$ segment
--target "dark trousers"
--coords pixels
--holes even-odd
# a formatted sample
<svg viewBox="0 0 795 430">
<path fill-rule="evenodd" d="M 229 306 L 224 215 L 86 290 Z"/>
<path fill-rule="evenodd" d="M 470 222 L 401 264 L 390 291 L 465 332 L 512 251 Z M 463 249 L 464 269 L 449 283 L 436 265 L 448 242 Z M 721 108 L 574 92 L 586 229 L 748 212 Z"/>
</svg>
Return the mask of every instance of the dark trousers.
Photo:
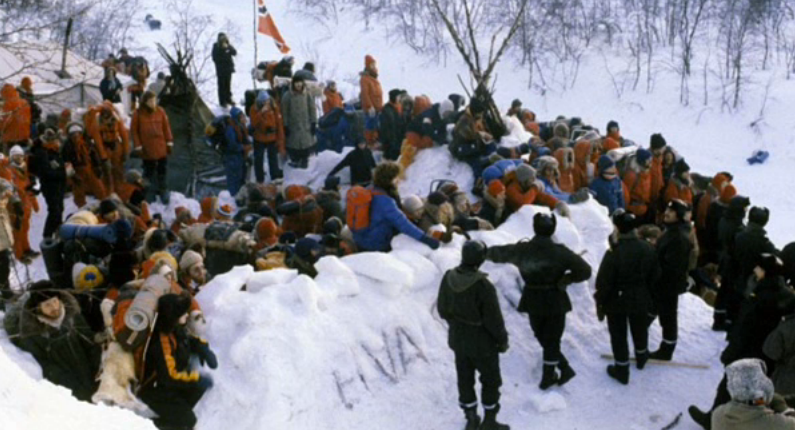
<svg viewBox="0 0 795 430">
<path fill-rule="evenodd" d="M 308 166 L 308 160 L 311 153 L 311 149 L 289 149 L 288 147 L 287 151 L 292 164 L 298 168 L 306 169 Z"/>
<path fill-rule="evenodd" d="M 168 389 L 160 387 L 151 387 L 141 392 L 140 396 L 141 400 L 149 406 L 159 417 L 154 420 L 154 424 L 160 429 L 181 428 L 193 429 L 198 421 L 192 409 L 198 403 L 205 391 L 197 387 L 182 389 Z"/>
<path fill-rule="evenodd" d="M 231 88 L 232 74 L 227 72 L 217 72 L 218 94 L 219 104 L 223 106 L 233 103 Z"/>
<path fill-rule="evenodd" d="M 47 215 L 44 228 L 43 235 L 44 238 L 48 238 L 58 231 L 58 229 L 62 223 L 64 208 L 64 196 L 62 192 L 60 195 L 54 195 L 44 194 L 44 196 L 47 206 Z"/>
<path fill-rule="evenodd" d="M 675 343 L 678 338 L 678 295 L 661 295 L 656 298 L 656 303 L 660 325 L 662 329 L 662 335 L 663 341 L 670 343 Z"/>
<path fill-rule="evenodd" d="M 480 374 L 481 390 L 481 401 L 484 406 L 491 407 L 498 405 L 500 398 L 500 388 L 502 384 L 499 359 L 499 355 L 496 353 L 490 355 L 474 357 L 461 353 L 455 353 L 455 359 L 457 375 L 460 406 L 464 409 L 476 408 L 478 400 L 475 391 L 475 374 L 476 370 Z"/>
<path fill-rule="evenodd" d="M 11 248 L 1 251 L 0 252 L 0 310 L 5 309 L 5 303 L 13 297 L 13 293 L 10 287 L 10 268 Z"/>
<path fill-rule="evenodd" d="M 618 314 L 607 314 L 607 320 L 611 341 L 612 352 L 617 363 L 625 363 L 629 362 L 628 327 L 631 334 L 636 354 L 640 353 L 644 353 L 648 351 L 648 320 L 647 315 L 643 314 L 636 315 Z"/>
<path fill-rule="evenodd" d="M 155 198 L 159 195 L 162 201 L 167 191 L 166 183 L 167 167 L 167 158 L 163 158 L 158 160 L 143 160 L 144 177 L 148 183 L 147 187 L 146 198 L 149 203 L 154 202 Z"/>
<path fill-rule="evenodd" d="M 724 280 L 721 286 L 718 290 L 715 301 L 714 310 L 715 316 L 719 318 L 724 318 L 728 323 L 737 322 L 742 302 L 742 295 L 734 288 L 734 284 L 730 281 Z"/>
<path fill-rule="evenodd" d="M 276 143 L 267 144 L 258 142 L 254 142 L 254 155 L 255 175 L 257 183 L 264 183 L 265 174 L 264 171 L 264 157 L 267 150 L 268 166 L 269 174 L 271 181 L 282 178 L 283 175 L 279 165 L 278 152 L 278 148 Z"/>
<path fill-rule="evenodd" d="M 530 315 L 530 324 L 536 338 L 543 349 L 543 360 L 545 365 L 557 365 L 567 360 L 561 352 L 560 347 L 561 339 L 565 330 L 566 314 L 561 314 L 542 316 L 538 316 Z"/>
</svg>

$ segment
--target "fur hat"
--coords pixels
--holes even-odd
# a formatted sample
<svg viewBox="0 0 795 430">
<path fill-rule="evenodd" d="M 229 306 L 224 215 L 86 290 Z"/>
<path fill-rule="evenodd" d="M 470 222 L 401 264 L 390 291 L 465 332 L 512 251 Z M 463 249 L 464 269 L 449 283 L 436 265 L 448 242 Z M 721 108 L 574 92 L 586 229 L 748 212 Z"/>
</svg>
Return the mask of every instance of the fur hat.
<svg viewBox="0 0 795 430">
<path fill-rule="evenodd" d="M 391 161 L 383 162 L 376 167 L 373 173 L 373 184 L 377 187 L 386 190 L 392 188 L 394 179 L 400 175 L 401 167 L 398 163 Z"/>
<path fill-rule="evenodd" d="M 648 150 L 644 148 L 640 148 L 636 153 L 636 160 L 638 164 L 642 166 L 644 165 L 652 158 L 653 154 Z"/>
<path fill-rule="evenodd" d="M 29 289 L 30 296 L 25 305 L 28 309 L 35 309 L 42 303 L 54 297 L 60 297 L 60 292 L 50 280 L 41 280 L 32 284 Z"/>
<path fill-rule="evenodd" d="M 606 133 L 610 133 L 610 130 L 613 128 L 619 129 L 620 130 L 619 124 L 616 121 L 612 120 L 608 122 L 605 131 L 606 129 Z"/>
<path fill-rule="evenodd" d="M 410 195 L 402 199 L 401 205 L 404 211 L 408 213 L 415 213 L 423 208 L 423 204 L 422 199 L 415 195 Z"/>
<path fill-rule="evenodd" d="M 487 247 L 484 242 L 477 240 L 470 240 L 466 242 L 462 248 L 462 254 L 461 265 L 464 266 L 477 268 L 481 266 L 486 259 Z"/>
<path fill-rule="evenodd" d="M 89 265 L 79 262 L 73 265 L 72 272 L 72 279 L 74 287 L 77 292 L 83 292 L 94 288 L 103 284 L 104 282 L 104 276 L 97 266 L 93 265 Z"/>
<path fill-rule="evenodd" d="M 563 139 L 568 139 L 570 135 L 569 127 L 563 122 L 559 122 L 554 126 L 553 133 L 554 137 L 559 137 Z"/>
<path fill-rule="evenodd" d="M 676 162 L 674 166 L 674 171 L 675 175 L 680 175 L 682 174 L 690 171 L 690 167 L 683 158 L 676 161 Z"/>
<path fill-rule="evenodd" d="M 177 272 L 179 268 L 179 265 L 175 257 L 166 251 L 159 251 L 154 253 L 149 257 L 149 261 L 151 261 L 156 265 L 161 261 L 166 264 L 171 268 L 173 272 Z"/>
<path fill-rule="evenodd" d="M 638 234 L 641 239 L 649 241 L 653 239 L 655 240 L 659 238 L 662 234 L 662 230 L 658 226 L 651 224 L 646 224 L 638 228 Z"/>
<path fill-rule="evenodd" d="M 731 199 L 729 204 L 729 208 L 739 211 L 744 211 L 750 204 L 750 200 L 748 197 L 737 195 Z"/>
<path fill-rule="evenodd" d="M 504 184 L 498 179 L 494 179 L 489 182 L 488 187 L 488 192 L 491 196 L 496 197 L 506 191 Z"/>
<path fill-rule="evenodd" d="M 756 265 L 761 268 L 765 271 L 766 276 L 780 276 L 783 272 L 784 266 L 783 262 L 779 257 L 774 254 L 764 253 L 760 255 Z"/>
<path fill-rule="evenodd" d="M 162 333 L 170 333 L 174 331 L 179 320 L 183 315 L 187 314 L 190 308 L 192 301 L 189 295 L 185 294 L 165 294 L 159 298 L 157 307 L 158 313 L 157 325 Z"/>
<path fill-rule="evenodd" d="M 727 388 L 732 399 L 737 402 L 744 403 L 752 403 L 763 399 L 765 404 L 769 404 L 773 397 L 774 391 L 774 387 L 773 383 L 766 375 L 766 366 L 763 360 L 751 358 L 735 361 L 726 368 Z"/>
<path fill-rule="evenodd" d="M 520 164 L 515 170 L 516 176 L 519 184 L 526 187 L 535 182 L 536 178 L 536 170 L 529 165 L 525 164 Z"/>
<path fill-rule="evenodd" d="M 612 219 L 613 223 L 616 227 L 620 234 L 627 234 L 635 229 L 636 221 L 636 217 L 631 212 L 627 212 L 622 210 L 618 210 L 613 214 Z"/>
<path fill-rule="evenodd" d="M 754 206 L 749 212 L 748 219 L 750 223 L 753 223 L 761 227 L 765 227 L 768 224 L 770 212 L 768 208 Z"/>
<path fill-rule="evenodd" d="M 180 271 L 185 272 L 189 271 L 192 266 L 203 263 L 204 259 L 200 254 L 192 250 L 188 250 L 183 253 L 179 263 L 179 267 Z"/>
<path fill-rule="evenodd" d="M 667 208 L 673 210 L 677 215 L 678 220 L 683 220 L 687 212 L 691 212 L 691 207 L 685 202 L 679 199 L 673 199 L 668 203 Z"/>
<path fill-rule="evenodd" d="M 550 237 L 555 233 L 556 227 L 556 216 L 553 214 L 535 213 L 533 220 L 533 228 L 536 235 Z"/>
<path fill-rule="evenodd" d="M 726 184 L 720 192 L 720 196 L 719 201 L 727 206 L 737 194 L 736 187 L 732 184 Z"/>
<path fill-rule="evenodd" d="M 23 149 L 18 145 L 14 145 L 10 150 L 9 155 L 9 157 L 13 157 L 17 155 L 23 155 L 25 154 Z"/>
<path fill-rule="evenodd" d="M 100 202 L 99 208 L 98 212 L 100 216 L 104 216 L 109 214 L 115 211 L 118 211 L 118 205 L 114 200 L 110 199 L 105 199 Z"/>
<path fill-rule="evenodd" d="M 437 191 L 428 195 L 427 202 L 429 204 L 439 206 L 450 201 L 444 193 Z"/>
<path fill-rule="evenodd" d="M 341 232 L 344 226 L 342 220 L 335 216 L 332 216 L 323 223 L 322 229 L 322 233 L 327 234 L 340 235 Z"/>
<path fill-rule="evenodd" d="M 655 133 L 657 134 L 652 134 L 650 140 L 650 146 L 651 150 L 663 149 L 663 148 L 667 146 L 667 143 L 665 139 L 662 135 L 663 134 Z"/>
</svg>

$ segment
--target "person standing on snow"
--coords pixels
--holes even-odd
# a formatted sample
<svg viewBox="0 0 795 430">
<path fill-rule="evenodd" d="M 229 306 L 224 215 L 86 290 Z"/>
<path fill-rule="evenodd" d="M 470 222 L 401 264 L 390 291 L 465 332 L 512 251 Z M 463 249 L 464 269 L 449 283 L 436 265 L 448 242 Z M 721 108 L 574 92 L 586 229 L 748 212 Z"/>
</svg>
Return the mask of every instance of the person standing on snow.
<svg viewBox="0 0 795 430">
<path fill-rule="evenodd" d="M 245 156 L 249 151 L 250 147 L 250 143 L 246 125 L 246 117 L 242 110 L 237 107 L 233 107 L 230 111 L 231 120 L 224 132 L 225 145 L 221 145 L 223 149 L 222 153 L 227 183 L 227 188 L 232 196 L 236 195 L 245 182 Z"/>
<path fill-rule="evenodd" d="M 625 385 L 629 383 L 629 348 L 627 338 L 627 329 L 631 331 L 635 349 L 635 356 L 638 370 L 643 369 L 649 357 L 648 346 L 648 316 L 652 306 L 652 289 L 661 273 L 653 246 L 639 237 L 635 228 L 637 222 L 635 216 L 628 212 L 619 212 L 613 216 L 613 222 L 619 234 L 617 242 L 605 255 L 600 266 L 596 280 L 596 292 L 594 296 L 597 306 L 599 318 L 606 316 L 610 335 L 615 364 L 608 366 L 607 373 L 613 378 Z"/>
<path fill-rule="evenodd" d="M 282 96 L 281 109 L 283 119 L 284 133 L 287 140 L 286 146 L 290 159 L 290 164 L 296 168 L 306 169 L 311 151 L 315 143 L 315 135 L 317 120 L 317 112 L 313 98 L 306 89 L 304 79 L 295 75 L 292 80 L 291 89 Z"/>
<path fill-rule="evenodd" d="M 507 352 L 509 347 L 508 336 L 496 291 L 486 274 L 478 270 L 486 258 L 487 248 L 482 241 L 467 241 L 462 249 L 462 260 L 460 266 L 446 272 L 442 280 L 437 301 L 438 314 L 449 323 L 448 345 L 454 351 L 458 383 L 459 405 L 464 411 L 467 422 L 465 430 L 485 429 L 508 430 L 508 426 L 497 422 L 496 417 L 499 411 L 500 389 L 502 382 L 499 359 L 499 354 Z M 476 371 L 480 374 L 481 386 L 481 400 L 485 413 L 485 419 L 481 425 L 480 418 L 477 412 L 477 396 L 475 392 L 475 375 Z"/>
<path fill-rule="evenodd" d="M 380 124 L 379 137 L 382 143 L 384 152 L 384 157 L 389 160 L 397 160 L 400 155 L 401 147 L 406 131 L 406 125 L 402 110 L 402 104 L 400 99 L 403 93 L 401 89 L 394 89 L 389 92 L 389 103 L 383 107 Z"/>
<path fill-rule="evenodd" d="M 591 277 L 591 267 L 586 261 L 565 246 L 554 242 L 552 238 L 556 228 L 556 216 L 538 213 L 532 219 L 535 236 L 532 240 L 510 245 L 488 248 L 487 259 L 497 263 L 509 263 L 517 266 L 525 284 L 518 308 L 519 312 L 528 313 L 531 327 L 543 350 L 543 376 L 538 388 L 545 390 L 555 385 L 564 385 L 577 375 L 561 351 L 560 344 L 565 328 L 566 314 L 572 310 L 571 302 L 566 291 L 567 285 L 585 281 Z M 560 370 L 559 376 L 556 369 Z"/>
<path fill-rule="evenodd" d="M 365 124 L 365 139 L 370 146 L 374 145 L 378 140 L 379 116 L 383 107 L 383 91 L 380 83 L 378 79 L 378 69 L 376 60 L 368 54 L 365 58 L 365 69 L 361 74 L 360 84 L 361 94 L 361 105 L 366 117 Z"/>
<path fill-rule="evenodd" d="M 332 177 L 337 173 L 346 167 L 350 169 L 351 184 L 354 185 L 368 186 L 372 180 L 372 173 L 376 165 L 372 152 L 367 145 L 367 141 L 360 141 L 354 150 L 349 152 L 329 173 L 327 177 Z"/>
<path fill-rule="evenodd" d="M 283 177 L 279 162 L 279 155 L 285 153 L 285 141 L 282 116 L 276 103 L 270 96 L 267 91 L 262 91 L 257 96 L 255 106 L 251 110 L 251 123 L 250 130 L 254 143 L 254 159 L 255 175 L 257 183 L 263 183 L 265 178 L 264 169 L 264 158 L 267 151 L 269 177 L 272 182 Z"/>
<path fill-rule="evenodd" d="M 225 108 L 229 105 L 234 105 L 231 89 L 232 74 L 235 72 L 233 57 L 238 53 L 230 43 L 226 34 L 222 32 L 218 34 L 217 42 L 213 45 L 212 54 L 212 58 L 215 65 L 217 78 L 219 104 Z"/>
<path fill-rule="evenodd" d="M 16 221 L 14 227 L 14 253 L 16 258 L 21 261 L 28 263 L 33 259 L 39 256 L 40 253 L 32 250 L 29 239 L 30 226 L 30 220 L 33 212 L 39 213 L 39 207 L 37 199 L 33 189 L 34 183 L 28 171 L 27 157 L 21 147 L 16 145 L 10 149 L 10 162 L 9 170 L 13 184 L 16 188 L 21 202 L 22 209 L 22 214 L 16 216 Z"/>
<path fill-rule="evenodd" d="M 61 150 L 61 142 L 56 131 L 48 127 L 32 147 L 30 161 L 30 172 L 40 180 L 42 193 L 47 204 L 47 216 L 43 233 L 43 238 L 49 238 L 56 232 L 62 223 L 64 207 L 64 199 L 66 191 L 66 169 Z"/>
<path fill-rule="evenodd" d="M 166 182 L 168 157 L 173 148 L 173 140 L 169 120 L 164 110 L 158 106 L 155 94 L 148 91 L 143 94 L 141 106 L 134 112 L 130 129 L 134 144 L 134 151 L 139 152 L 143 160 L 144 176 L 148 183 L 147 202 L 153 203 L 158 194 L 162 203 L 168 205 L 169 195 Z"/>
</svg>

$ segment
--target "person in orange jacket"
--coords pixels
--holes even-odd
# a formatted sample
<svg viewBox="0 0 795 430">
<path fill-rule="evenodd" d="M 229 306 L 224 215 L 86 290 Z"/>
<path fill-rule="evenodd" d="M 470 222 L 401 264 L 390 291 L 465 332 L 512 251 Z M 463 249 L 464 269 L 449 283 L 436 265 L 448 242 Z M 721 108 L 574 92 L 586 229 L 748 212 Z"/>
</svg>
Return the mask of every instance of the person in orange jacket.
<svg viewBox="0 0 795 430">
<path fill-rule="evenodd" d="M 559 163 L 559 170 L 558 185 L 561 191 L 571 194 L 575 193 L 578 189 L 575 187 L 574 174 L 575 159 L 574 150 L 570 147 L 556 149 L 553 155 Z"/>
<path fill-rule="evenodd" d="M 583 188 L 587 188 L 594 176 L 595 170 L 595 166 L 592 160 L 593 146 L 589 140 L 581 140 L 574 146 L 574 159 L 575 161 L 573 169 L 573 183 L 575 191 Z"/>
<path fill-rule="evenodd" d="M 95 173 L 92 158 L 91 149 L 85 138 L 85 131 L 82 125 L 75 123 L 71 123 L 67 128 L 67 139 L 63 147 L 64 160 L 66 164 L 67 175 L 71 180 L 75 205 L 82 208 L 86 203 L 86 193 L 94 194 L 94 197 L 101 200 L 107 197 L 106 191 L 102 183 Z"/>
<path fill-rule="evenodd" d="M 268 164 L 268 170 L 271 182 L 284 177 L 279 164 L 279 155 L 286 155 L 283 121 L 278 105 L 264 90 L 258 94 L 255 106 L 251 111 L 251 133 L 253 140 L 255 177 L 258 183 L 264 183 L 265 176 L 264 171 L 264 156 L 267 150 Z"/>
<path fill-rule="evenodd" d="M 334 109 L 338 108 L 343 110 L 343 97 L 337 90 L 336 82 L 332 80 L 329 80 L 326 87 L 324 91 L 325 100 L 324 100 L 322 105 L 323 111 L 323 115 L 326 115 Z"/>
<path fill-rule="evenodd" d="M 673 200 L 676 199 L 683 201 L 692 207 L 693 202 L 692 181 L 690 174 L 690 168 L 684 159 L 679 159 L 674 166 L 674 173 L 669 182 L 664 195 L 664 202 L 666 205 Z"/>
<path fill-rule="evenodd" d="M 360 84 L 361 90 L 361 101 L 362 109 L 366 115 L 365 126 L 365 139 L 369 145 L 375 144 L 378 139 L 378 117 L 383 107 L 383 93 L 381 85 L 378 79 L 378 70 L 376 60 L 368 54 L 365 58 L 365 69 L 361 74 Z"/>
<path fill-rule="evenodd" d="M 118 113 L 110 102 L 104 102 L 100 105 L 92 107 L 87 115 L 86 128 L 93 140 L 103 164 L 103 183 L 108 193 L 114 192 L 118 193 L 124 180 L 124 166 L 129 150 L 129 142 L 128 131 L 119 117 Z"/>
<path fill-rule="evenodd" d="M 652 199 L 651 186 L 652 179 L 651 174 L 652 153 L 646 149 L 640 148 L 636 153 L 634 158 L 630 160 L 628 168 L 624 174 L 623 181 L 625 186 L 628 191 L 629 199 L 627 200 L 626 209 L 634 215 L 636 219 L 637 225 L 641 225 L 655 222 L 655 210 Z"/>
<path fill-rule="evenodd" d="M 28 102 L 21 98 L 18 92 L 14 86 L 10 84 L 5 84 L 0 91 L 0 96 L 3 100 L 2 113 L 0 113 L 0 139 L 3 145 L 3 151 L 7 154 L 10 148 L 17 144 L 24 149 L 31 143 L 30 139 L 32 114 L 31 107 Z"/>
<path fill-rule="evenodd" d="M 14 225 L 14 253 L 17 260 L 28 262 L 41 254 L 32 250 L 30 245 L 29 238 L 31 211 L 39 212 L 39 204 L 33 191 L 25 155 L 24 150 L 19 146 L 16 145 L 10 149 L 10 160 L 9 171 L 11 175 L 12 181 L 18 193 L 23 211 L 22 216 L 16 215 Z"/>
<path fill-rule="evenodd" d="M 144 176 L 148 183 L 147 202 L 153 202 L 158 194 L 163 205 L 168 205 L 169 197 L 166 181 L 168 157 L 173 148 L 173 140 L 169 120 L 164 110 L 157 105 L 156 95 L 152 92 L 148 91 L 142 95 L 141 106 L 134 112 L 131 127 L 131 132 L 136 152 L 139 152 L 143 160 Z"/>
<path fill-rule="evenodd" d="M 508 209 L 512 212 L 518 211 L 522 206 L 534 204 L 547 206 L 551 209 L 559 208 L 564 217 L 568 215 L 568 210 L 565 203 L 559 201 L 553 197 L 548 195 L 541 190 L 544 188 L 536 183 L 536 170 L 527 164 L 522 164 L 507 175 L 506 200 Z"/>
<path fill-rule="evenodd" d="M 657 133 L 652 135 L 650 139 L 650 149 L 653 155 L 651 170 L 650 168 L 652 180 L 651 184 L 652 200 L 657 205 L 659 204 L 665 185 L 665 178 L 663 172 L 663 160 L 665 149 L 667 146 L 667 142 L 661 134 Z"/>
<path fill-rule="evenodd" d="M 31 113 L 31 133 L 30 140 L 35 139 L 37 136 L 36 130 L 37 126 L 42 120 L 42 108 L 35 102 L 35 98 L 32 79 L 28 76 L 24 76 L 21 81 L 17 89 L 19 97 L 26 101 L 30 107 Z"/>
</svg>

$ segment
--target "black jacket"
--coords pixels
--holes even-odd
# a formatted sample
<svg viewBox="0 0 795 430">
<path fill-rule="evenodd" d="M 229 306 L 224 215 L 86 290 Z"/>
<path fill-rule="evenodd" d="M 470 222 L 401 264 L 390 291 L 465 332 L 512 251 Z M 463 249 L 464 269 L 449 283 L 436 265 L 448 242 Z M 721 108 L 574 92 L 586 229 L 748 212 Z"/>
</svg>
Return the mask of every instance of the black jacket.
<svg viewBox="0 0 795 430">
<path fill-rule="evenodd" d="M 495 288 L 485 274 L 473 268 L 460 266 L 445 273 L 440 286 L 437 303 L 437 308 L 441 317 L 449 323 L 448 344 L 456 353 L 461 353 L 471 356 L 484 356 L 498 353 L 500 345 L 508 344 L 508 337 Z"/>
<path fill-rule="evenodd" d="M 742 292 L 746 289 L 750 277 L 753 273 L 753 269 L 757 265 L 759 257 L 764 253 L 778 254 L 778 252 L 775 247 L 768 238 L 764 228 L 754 223 L 749 223 L 743 230 L 736 234 L 734 241 L 733 260 L 737 265 L 737 272 L 738 276 L 735 282 L 735 287 L 737 291 Z"/>
<path fill-rule="evenodd" d="M 41 141 L 37 140 L 32 147 L 29 167 L 30 173 L 39 178 L 41 185 L 41 190 L 45 197 L 56 198 L 63 199 L 66 191 L 66 175 L 65 164 L 61 150 L 56 151 L 45 148 Z"/>
<path fill-rule="evenodd" d="M 395 149 L 399 150 L 405 137 L 406 127 L 403 119 L 396 108 L 392 103 L 387 103 L 383 108 L 380 119 L 380 124 L 379 137 L 386 148 Z"/>
<path fill-rule="evenodd" d="M 661 272 L 657 285 L 654 291 L 655 295 L 666 296 L 683 294 L 686 290 L 689 265 L 689 259 L 692 245 L 689 239 L 690 226 L 686 223 L 678 223 L 667 226 L 664 233 L 657 242 L 657 257 Z"/>
<path fill-rule="evenodd" d="M 350 167 L 351 184 L 358 185 L 369 184 L 372 180 L 372 172 L 376 165 L 372 152 L 368 148 L 360 149 L 357 147 L 346 155 L 343 160 L 334 167 L 328 176 L 332 176 L 341 170 L 346 167 Z"/>
<path fill-rule="evenodd" d="M 230 74 L 235 72 L 233 57 L 237 54 L 235 48 L 229 43 L 226 48 L 222 47 L 220 43 L 216 42 L 213 46 L 212 53 L 212 58 L 215 65 L 217 74 L 221 74 L 223 73 Z"/>
<path fill-rule="evenodd" d="M 706 228 L 703 240 L 703 248 L 702 252 L 706 253 L 707 262 L 715 263 L 719 262 L 721 246 L 719 236 L 719 223 L 727 209 L 726 205 L 719 202 L 712 202 L 709 207 L 706 220 Z"/>
<path fill-rule="evenodd" d="M 544 316 L 555 315 L 571 311 L 572 307 L 566 289 L 569 284 L 585 281 L 591 277 L 591 267 L 586 261 L 565 246 L 554 242 L 550 237 L 540 236 L 535 236 L 532 240 L 520 242 L 516 244 L 489 248 L 486 258 L 497 263 L 509 263 L 515 265 L 519 270 L 525 284 L 518 308 L 522 312 L 537 316 Z"/>
<path fill-rule="evenodd" d="M 735 240 L 737 234 L 743 230 L 744 226 L 744 212 L 739 213 L 731 209 L 727 209 L 719 223 L 718 237 L 720 243 L 719 272 L 722 278 L 722 285 L 734 287 L 740 277 L 739 268 L 737 262 L 734 258 Z M 742 286 L 742 281 L 738 283 Z"/>
<path fill-rule="evenodd" d="M 654 248 L 647 242 L 641 239 L 635 234 L 621 235 L 616 245 L 605 254 L 599 269 L 596 280 L 596 302 L 608 314 L 636 314 L 647 315 L 653 306 L 652 297 L 652 291 L 660 275 L 660 268 Z"/>
<path fill-rule="evenodd" d="M 121 97 L 120 95 L 123 90 L 122 84 L 118 78 L 114 77 L 113 79 L 104 78 L 100 83 L 100 90 L 103 100 L 111 101 L 113 103 L 121 103 Z"/>
</svg>

